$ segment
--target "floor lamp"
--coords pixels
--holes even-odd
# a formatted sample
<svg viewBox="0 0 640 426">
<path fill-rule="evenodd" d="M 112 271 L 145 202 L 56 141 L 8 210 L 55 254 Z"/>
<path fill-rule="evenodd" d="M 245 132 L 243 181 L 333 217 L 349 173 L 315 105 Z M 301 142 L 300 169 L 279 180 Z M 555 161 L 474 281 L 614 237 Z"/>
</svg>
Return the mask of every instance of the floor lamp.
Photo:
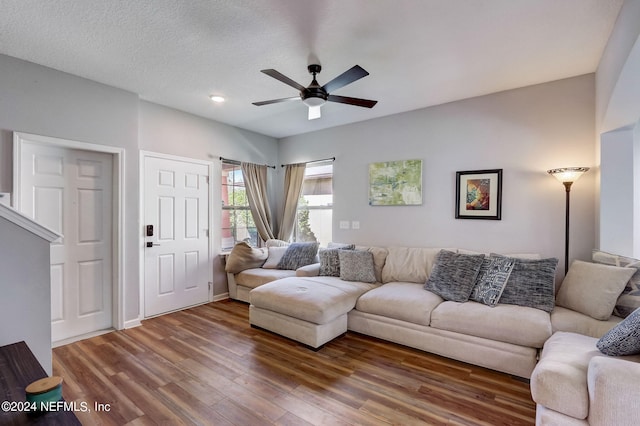
<svg viewBox="0 0 640 426">
<path fill-rule="evenodd" d="M 565 168 L 561 168 L 548 170 L 548 173 L 556 178 L 565 186 L 566 194 L 566 206 L 565 229 L 565 275 L 567 274 L 569 266 L 569 239 L 570 217 L 570 193 L 571 185 L 582 176 L 582 174 L 588 171 L 589 167 L 569 167 Z"/>
</svg>

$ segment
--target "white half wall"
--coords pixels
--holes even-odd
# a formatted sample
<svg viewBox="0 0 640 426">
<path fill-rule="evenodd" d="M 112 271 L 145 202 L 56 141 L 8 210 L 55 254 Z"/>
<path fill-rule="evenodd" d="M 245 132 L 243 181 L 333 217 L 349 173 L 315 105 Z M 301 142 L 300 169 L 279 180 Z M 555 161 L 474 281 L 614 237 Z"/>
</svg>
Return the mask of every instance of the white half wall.
<svg viewBox="0 0 640 426">
<path fill-rule="evenodd" d="M 36 358 L 48 374 L 52 374 L 51 329 L 50 249 L 50 242 L 27 231 L 1 216 L 0 219 L 0 346 L 25 341 Z"/>
<path fill-rule="evenodd" d="M 565 192 L 561 184 L 546 173 L 547 169 L 570 166 L 594 166 L 595 157 L 594 108 L 594 74 L 517 89 L 284 139 L 280 140 L 280 161 L 285 164 L 335 156 L 334 171 L 334 218 L 333 237 L 335 241 L 387 246 L 458 247 L 487 252 L 534 252 L 561 259 L 557 271 L 564 271 L 564 238 Z M 405 159 L 423 159 L 423 205 L 412 207 L 373 207 L 368 205 L 368 163 Z M 468 220 L 454 218 L 456 170 L 503 169 L 503 191 L 502 220 Z M 574 184 L 571 193 L 571 259 L 589 259 L 594 243 L 594 172 L 589 172 Z M 337 225 L 342 220 L 360 222 L 360 229 L 341 230 Z"/>
</svg>

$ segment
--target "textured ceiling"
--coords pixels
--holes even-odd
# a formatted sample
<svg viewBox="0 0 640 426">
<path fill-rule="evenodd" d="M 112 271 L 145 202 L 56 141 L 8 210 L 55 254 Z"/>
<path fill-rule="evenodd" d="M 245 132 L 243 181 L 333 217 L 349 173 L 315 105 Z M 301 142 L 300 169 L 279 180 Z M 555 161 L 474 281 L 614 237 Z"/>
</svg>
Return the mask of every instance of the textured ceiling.
<svg viewBox="0 0 640 426">
<path fill-rule="evenodd" d="M 0 52 L 139 94 L 142 99 L 278 138 L 383 116 L 480 95 L 595 72 L 623 0 L 181 0 L 0 0 Z M 306 87 L 312 80 L 305 67 L 318 61 L 324 69 L 317 79 L 321 85 L 358 63 L 371 75 L 334 92 L 339 95 L 379 100 L 373 110 L 328 102 L 322 109 L 322 119 L 308 121 L 306 107 L 299 101 L 256 107 L 251 102 L 298 95 L 295 89 L 259 72 L 272 67 Z M 207 95 L 220 94 L 229 100 L 223 104 L 212 104 Z"/>
</svg>

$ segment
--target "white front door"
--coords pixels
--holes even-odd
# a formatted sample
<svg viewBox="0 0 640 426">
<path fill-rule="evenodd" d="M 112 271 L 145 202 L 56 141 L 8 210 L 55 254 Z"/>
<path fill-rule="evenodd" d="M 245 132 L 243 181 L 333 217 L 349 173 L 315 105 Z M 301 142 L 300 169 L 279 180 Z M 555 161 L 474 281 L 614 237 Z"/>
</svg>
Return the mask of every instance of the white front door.
<svg viewBox="0 0 640 426">
<path fill-rule="evenodd" d="M 112 327 L 113 256 L 112 229 L 113 158 L 111 154 L 48 146 L 23 142 L 20 157 L 20 210 L 38 222 L 63 235 L 61 241 L 51 246 L 51 295 L 52 341 L 57 341 Z"/>
<path fill-rule="evenodd" d="M 161 158 L 146 155 L 144 159 L 144 237 L 145 316 L 148 317 L 207 302 L 209 298 L 209 279 L 211 267 L 209 249 L 209 187 L 208 182 L 209 168 L 206 164 L 184 160 Z"/>
</svg>

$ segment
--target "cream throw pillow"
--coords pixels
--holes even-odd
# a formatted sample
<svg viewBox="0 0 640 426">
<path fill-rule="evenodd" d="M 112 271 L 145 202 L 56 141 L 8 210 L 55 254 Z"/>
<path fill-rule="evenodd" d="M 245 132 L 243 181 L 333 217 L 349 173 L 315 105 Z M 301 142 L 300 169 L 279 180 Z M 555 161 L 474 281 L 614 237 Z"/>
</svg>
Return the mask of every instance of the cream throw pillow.
<svg viewBox="0 0 640 426">
<path fill-rule="evenodd" d="M 272 246 L 268 248 L 268 257 L 266 261 L 262 267 L 266 269 L 277 269 L 278 265 L 284 254 L 288 248 L 287 246 Z"/>
<path fill-rule="evenodd" d="M 626 268 L 587 262 L 575 260 L 571 265 L 569 270 L 563 281 L 556 298 L 556 304 L 590 316 L 599 320 L 609 320 L 617 300 L 632 275 L 636 272 L 636 268 Z"/>
<path fill-rule="evenodd" d="M 251 247 L 247 242 L 238 242 L 233 248 L 226 261 L 225 271 L 231 273 L 238 273 L 244 270 L 252 268 L 259 268 L 264 264 L 268 254 L 266 249 Z"/>
</svg>

